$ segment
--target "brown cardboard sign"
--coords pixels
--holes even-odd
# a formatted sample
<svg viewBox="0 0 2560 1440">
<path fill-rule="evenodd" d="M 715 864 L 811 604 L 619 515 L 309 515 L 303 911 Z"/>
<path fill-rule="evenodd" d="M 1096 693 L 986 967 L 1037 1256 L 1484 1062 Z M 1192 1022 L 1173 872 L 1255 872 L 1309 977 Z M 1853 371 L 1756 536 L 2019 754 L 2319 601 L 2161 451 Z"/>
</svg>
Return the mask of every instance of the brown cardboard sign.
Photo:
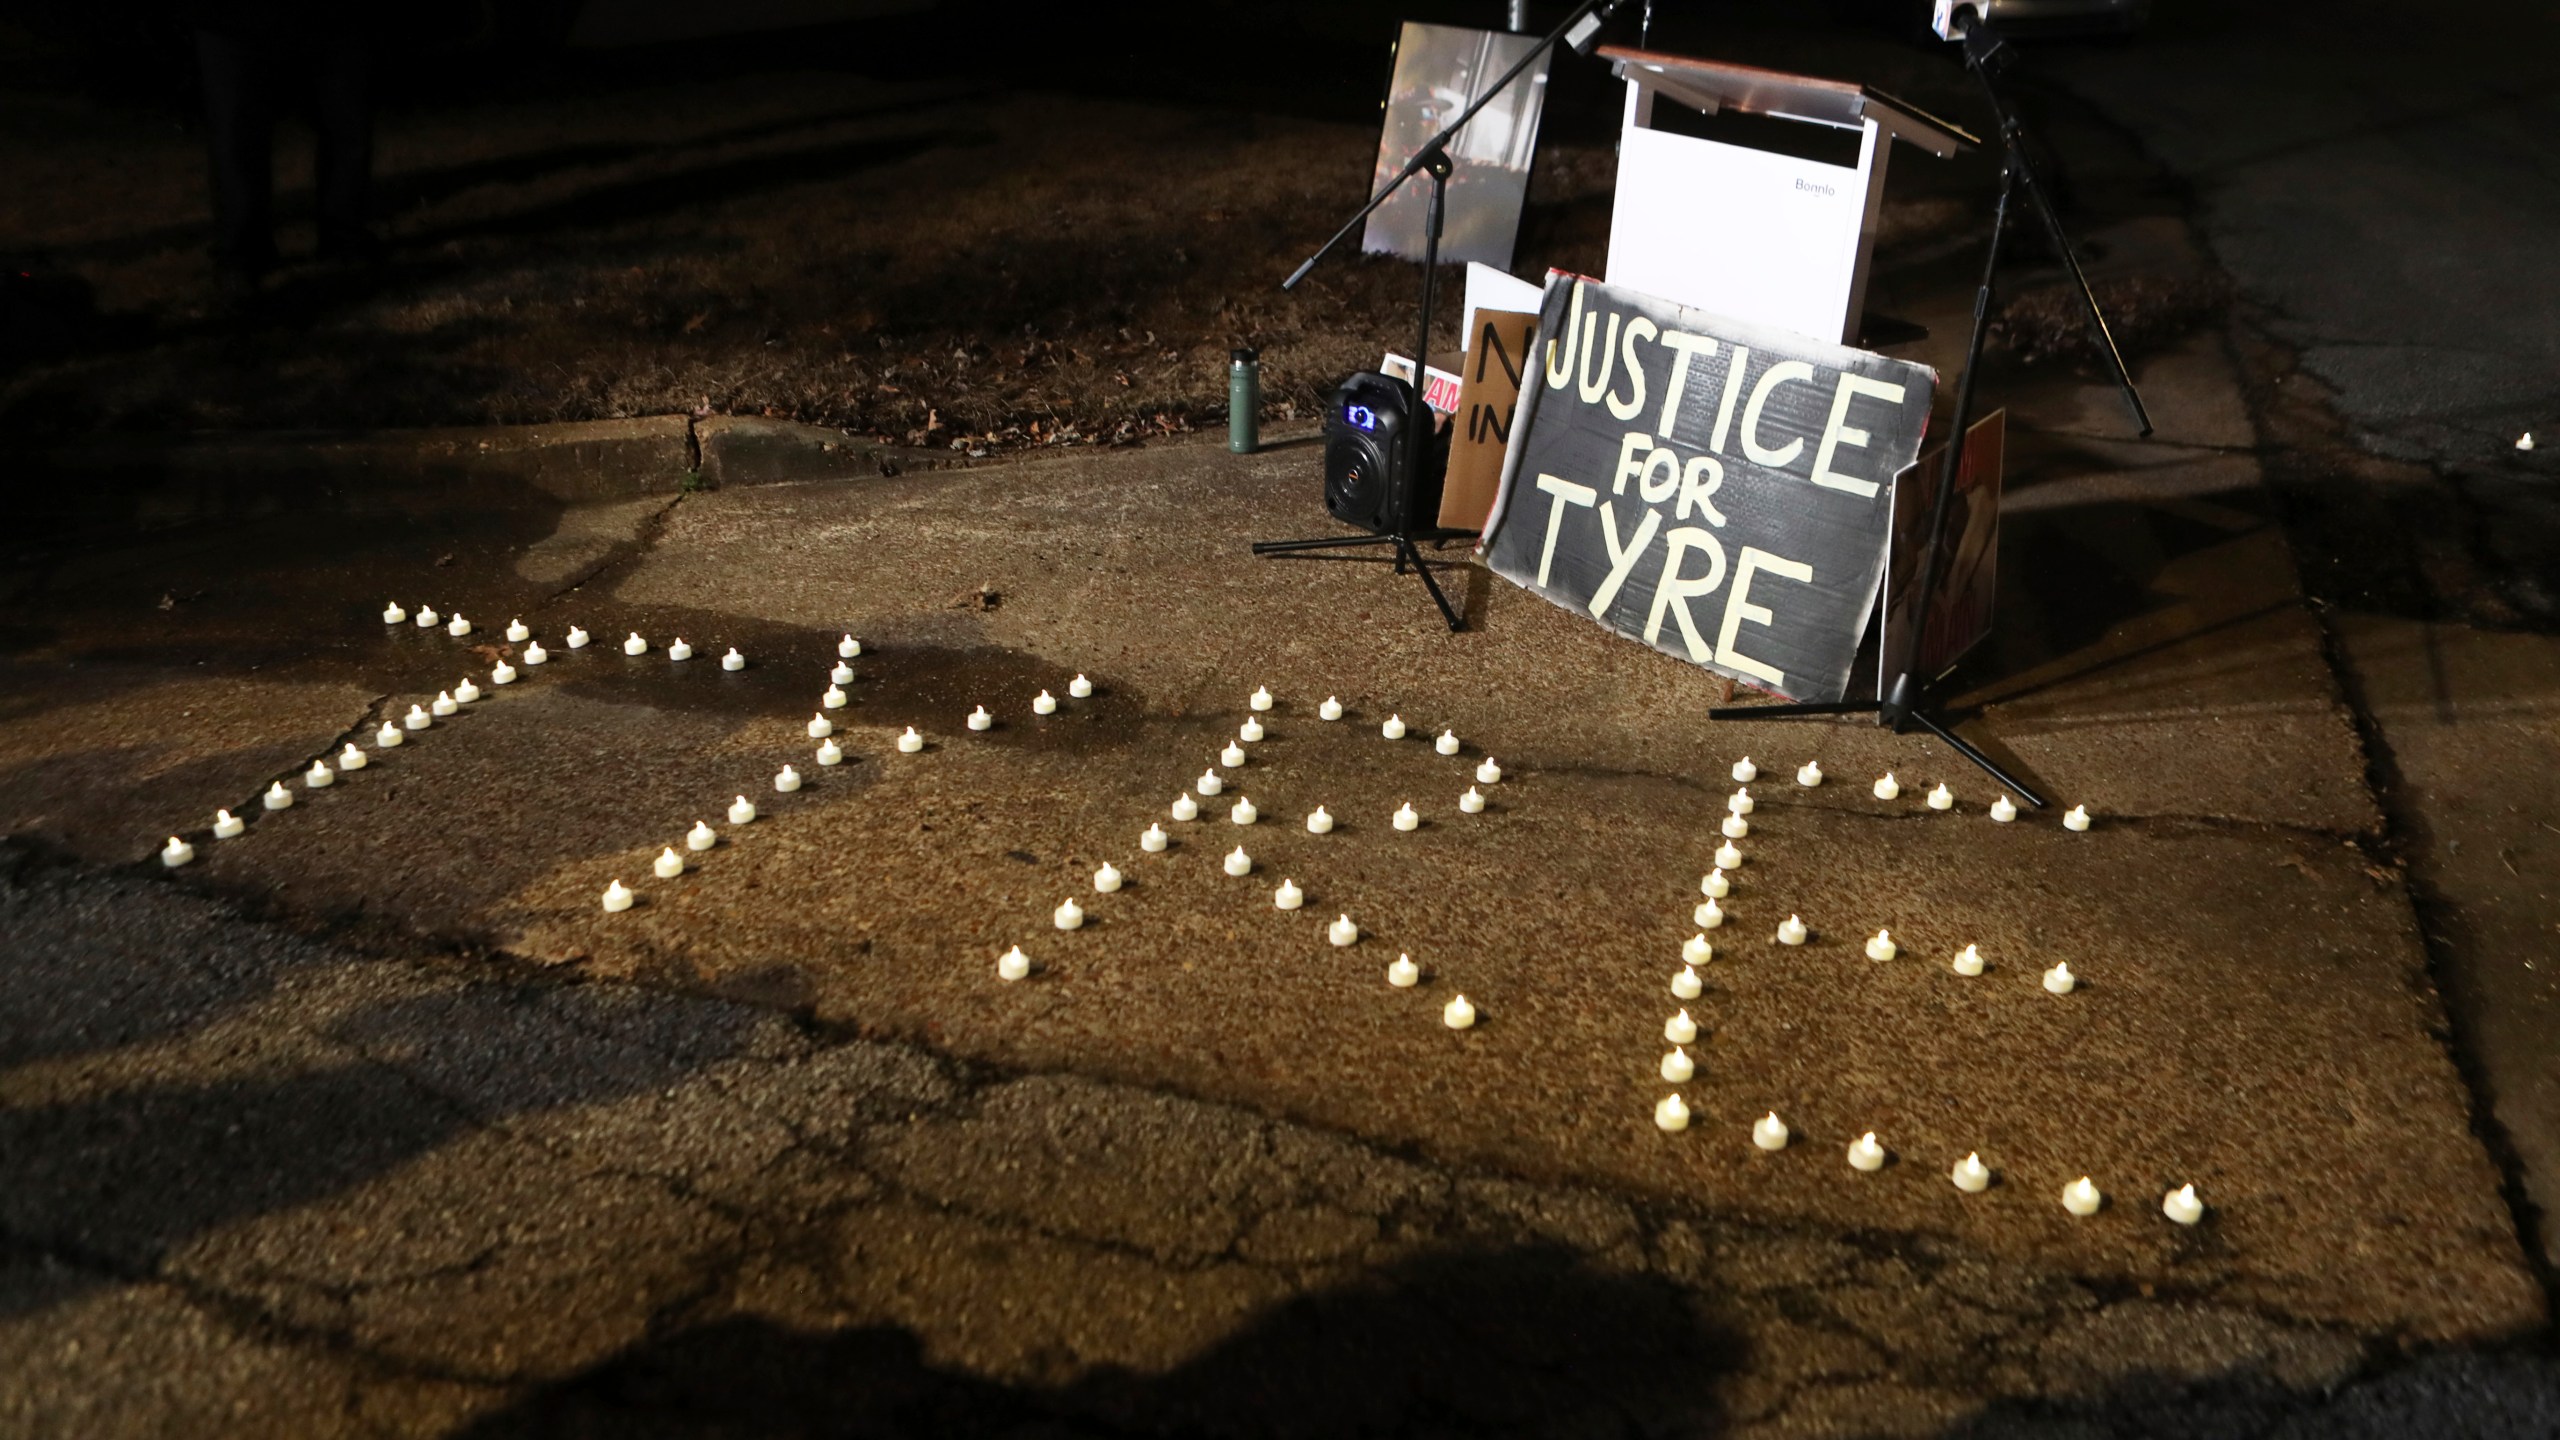
<svg viewBox="0 0 2560 1440">
<path fill-rule="evenodd" d="M 1476 326 L 1465 357 L 1439 519 L 1442 528 L 1481 531 L 1498 493 L 1512 418 L 1536 330 L 1536 315 L 1488 310 L 1476 311 Z"/>
</svg>

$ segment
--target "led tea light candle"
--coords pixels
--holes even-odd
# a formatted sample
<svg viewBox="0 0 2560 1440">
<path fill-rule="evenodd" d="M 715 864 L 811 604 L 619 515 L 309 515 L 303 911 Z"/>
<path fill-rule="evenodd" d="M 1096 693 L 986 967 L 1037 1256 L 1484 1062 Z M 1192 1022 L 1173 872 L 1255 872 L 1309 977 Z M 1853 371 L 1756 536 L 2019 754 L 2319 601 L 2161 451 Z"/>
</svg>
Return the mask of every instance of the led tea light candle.
<svg viewBox="0 0 2560 1440">
<path fill-rule="evenodd" d="M 998 959 L 997 972 L 1001 980 L 1009 982 L 1026 978 L 1031 972 L 1031 962 L 1017 944 L 1009 949 Z"/>
<path fill-rule="evenodd" d="M 1086 918 L 1083 910 L 1071 896 L 1059 904 L 1053 912 L 1053 924 L 1059 931 L 1070 931 L 1080 928 Z"/>
<path fill-rule="evenodd" d="M 1305 897 L 1303 890 L 1291 879 L 1285 879 L 1274 892 L 1274 907 L 1283 911 L 1293 911 L 1302 907 Z"/>
<path fill-rule="evenodd" d="M 1691 1122 L 1691 1113 L 1679 1095 L 1673 1094 L 1665 1097 L 1655 1106 L 1654 1121 L 1658 1128 L 1667 1133 L 1678 1133 L 1686 1130 Z"/>
<path fill-rule="evenodd" d="M 403 720 L 404 728 L 411 731 L 422 731 L 433 725 L 433 718 L 425 708 L 414 704 Z"/>
<path fill-rule="evenodd" d="M 1396 988 L 1413 988 L 1419 981 L 1419 970 L 1408 954 L 1401 954 L 1387 968 L 1386 976 L 1389 984 Z"/>
<path fill-rule="evenodd" d="M 1309 833 L 1321 835 L 1329 833 L 1334 829 L 1335 823 L 1334 819 L 1322 805 L 1306 817 L 1305 825 Z"/>
<path fill-rule="evenodd" d="M 817 764 L 822 767 L 832 767 L 840 765 L 844 758 L 844 753 L 837 741 L 831 737 L 821 741 L 814 757 Z"/>
<path fill-rule="evenodd" d="M 550 657 L 548 652 L 537 642 L 529 643 L 521 655 L 527 666 L 538 666 L 546 663 Z"/>
<path fill-rule="evenodd" d="M 1731 879 L 1724 869 L 1713 869 L 1702 876 L 1700 887 L 1702 894 L 1710 898 L 1722 899 L 1729 896 L 1731 889 Z"/>
<path fill-rule="evenodd" d="M 1682 1047 L 1676 1047 L 1672 1051 L 1665 1054 L 1659 1065 L 1659 1072 L 1665 1080 L 1675 1084 L 1686 1083 L 1695 1075 L 1695 1063 Z"/>
<path fill-rule="evenodd" d="M 1752 1140 L 1755 1146 L 1763 1151 L 1772 1152 L 1783 1150 L 1789 1142 L 1791 1133 L 1785 1123 L 1771 1111 L 1753 1125 Z"/>
<path fill-rule="evenodd" d="M 2173 1222 L 2183 1226 L 2193 1226 L 2203 1218 L 2205 1206 L 2196 1194 L 2194 1185 L 2190 1183 L 2164 1194 L 2162 1209 L 2165 1216 Z"/>
<path fill-rule="evenodd" d="M 1458 800 L 1458 806 L 1462 813 L 1471 814 L 1481 814 L 1486 807 L 1485 797 L 1472 785 Z"/>
<path fill-rule="evenodd" d="M 1685 1001 L 1698 998 L 1703 988 L 1702 983 L 1693 966 L 1686 965 L 1671 978 L 1670 988 L 1675 998 Z"/>
<path fill-rule="evenodd" d="M 1901 787 L 1893 773 L 1888 772 L 1873 784 L 1873 793 L 1877 799 L 1892 800 L 1899 796 Z"/>
<path fill-rule="evenodd" d="M 424 629 L 431 629 L 437 626 L 441 618 L 432 606 L 422 606 L 416 613 L 415 622 L 418 627 Z"/>
<path fill-rule="evenodd" d="M 438 696 L 430 705 L 431 716 L 439 718 L 448 718 L 457 713 L 460 707 L 450 692 L 440 691 Z"/>
<path fill-rule="evenodd" d="M 1204 798 L 1217 796 L 1223 789 L 1223 780 L 1213 768 L 1205 771 L 1195 782 L 1194 789 Z"/>
<path fill-rule="evenodd" d="M 1318 711 L 1320 719 L 1327 721 L 1337 721 L 1343 718 L 1344 708 L 1336 697 L 1329 696 L 1320 706 Z"/>
<path fill-rule="evenodd" d="M 2058 996 L 2070 994 L 2076 988 L 2077 978 L 2069 969 L 2066 961 L 2058 963 L 2044 974 L 2042 984 L 2048 992 Z"/>
<path fill-rule="evenodd" d="M 1462 747 L 1461 743 L 1452 730 L 1444 729 L 1443 734 L 1434 741 L 1434 748 L 1437 753 L 1444 756 L 1453 756 L 1459 753 Z"/>
<path fill-rule="evenodd" d="M 453 638 L 464 638 L 472 633 L 473 627 L 470 621 L 456 613 L 446 627 L 447 634 Z"/>
<path fill-rule="evenodd" d="M 1985 968 L 1985 961 L 1974 944 L 1969 943 L 1964 949 L 1956 954 L 1951 963 L 1951 967 L 1959 976 L 1976 977 L 1982 974 Z"/>
<path fill-rule="evenodd" d="M 687 867 L 684 857 L 671 846 L 663 849 L 661 854 L 653 863 L 653 874 L 661 879 L 672 879 L 681 876 Z"/>
<path fill-rule="evenodd" d="M 623 646 L 624 653 L 629 656 L 637 656 L 647 653 L 650 644 L 634 630 L 628 634 Z"/>
<path fill-rule="evenodd" d="M 925 746 L 924 738 L 911 726 L 906 728 L 897 741 L 897 748 L 900 753 L 911 754 L 920 752 Z"/>
<path fill-rule="evenodd" d="M 1406 726 L 1399 715 L 1391 714 L 1390 719 L 1382 724 L 1381 731 L 1384 738 L 1395 740 L 1403 738 L 1406 733 Z"/>
<path fill-rule="evenodd" d="M 1990 1170 L 1981 1161 L 1977 1153 L 1970 1153 L 1950 1170 L 1950 1178 L 1955 1187 L 1965 1193 L 1980 1193 L 1988 1187 L 1992 1178 Z"/>
<path fill-rule="evenodd" d="M 335 782 L 336 776 L 325 761 L 315 759 L 310 769 L 304 773 L 303 778 L 306 787 L 314 790 L 331 787 Z"/>
<path fill-rule="evenodd" d="M 1730 814 L 1721 822 L 1721 831 L 1726 838 L 1736 840 L 1747 837 L 1751 831 L 1749 821 L 1739 814 Z"/>
<path fill-rule="evenodd" d="M 1470 1028 L 1476 1023 L 1478 1016 L 1477 1008 L 1462 994 L 1452 999 L 1443 1009 L 1443 1022 L 1446 1027 L 1456 1031 Z"/>
<path fill-rule="evenodd" d="M 688 831 L 685 838 L 688 849 L 697 852 L 707 851 L 717 844 L 717 834 L 707 822 L 698 820 L 695 826 Z"/>
<path fill-rule="evenodd" d="M 809 739 L 823 739 L 833 734 L 834 726 L 832 720 L 820 712 L 813 712 L 813 717 L 804 727 Z"/>
<path fill-rule="evenodd" d="M 1693 910 L 1693 920 L 1703 931 L 1722 927 L 1726 917 L 1717 901 L 1711 898 L 1700 902 Z"/>
<path fill-rule="evenodd" d="M 1246 762 L 1246 755 L 1240 745 L 1234 742 L 1229 742 L 1220 753 L 1219 763 L 1230 769 L 1242 767 Z"/>
<path fill-rule="evenodd" d="M 1870 961 L 1885 962 L 1894 959 L 1898 954 L 1898 946 L 1886 929 L 1881 929 L 1865 943 L 1865 952 Z"/>
<path fill-rule="evenodd" d="M 1327 935 L 1331 944 L 1337 947 L 1346 947 L 1355 943 L 1359 937 L 1359 928 L 1346 914 L 1338 917 L 1337 921 L 1328 927 Z"/>
<path fill-rule="evenodd" d="M 483 693 L 473 681 L 466 676 L 456 686 L 451 693 L 454 700 L 460 704 L 470 704 L 479 700 Z"/>
<path fill-rule="evenodd" d="M 1683 1046 L 1696 1040 L 1699 1028 L 1684 1007 L 1665 1022 L 1663 1033 L 1665 1039 L 1676 1045 Z"/>
<path fill-rule="evenodd" d="M 518 671 L 511 665 L 502 659 L 496 663 L 491 672 L 491 681 L 494 686 L 504 686 L 514 683 L 518 676 Z"/>
<path fill-rule="evenodd" d="M 1230 809 L 1231 823 L 1238 825 L 1251 825 L 1256 823 L 1259 817 L 1259 812 L 1248 797 L 1240 797 Z"/>
<path fill-rule="evenodd" d="M 1734 764 L 1731 768 L 1730 774 L 1735 781 L 1746 784 L 1756 779 L 1758 774 L 1756 766 L 1749 756 L 1745 756 Z"/>
<path fill-rule="evenodd" d="M 574 650 L 585 648 L 590 642 L 591 636 L 584 630 L 574 625 L 568 629 L 565 641 L 567 648 Z"/>
<path fill-rule="evenodd" d="M 1171 817 L 1179 822 L 1191 821 L 1197 818 L 1199 807 L 1189 794 L 1185 793 L 1177 797 L 1170 807 Z"/>
<path fill-rule="evenodd" d="M 822 693 L 821 704 L 824 709 L 844 708 L 849 699 L 848 693 L 840 686 L 831 684 L 827 690 Z M 986 728 L 981 725 L 972 728 Z"/>
<path fill-rule="evenodd" d="M 2076 1217 L 2087 1217 L 2095 1214 L 2102 1207 L 2104 1197 L 2089 1176 L 2084 1175 L 2066 1186 L 2062 1192 L 2062 1203 L 2067 1212 Z"/>
<path fill-rule="evenodd" d="M 364 769 L 370 763 L 369 756 L 353 742 L 349 742 L 343 748 L 338 757 L 337 765 L 339 770 L 344 772 Z"/>
<path fill-rule="evenodd" d="M 1239 740 L 1244 743 L 1258 743 L 1265 739 L 1267 732 L 1259 720 L 1249 717 L 1239 728 Z"/>
<path fill-rule="evenodd" d="M 2090 829 L 2092 821 L 2091 816 L 2084 805 L 2075 805 L 2063 818 L 2063 823 L 2066 829 L 2076 832 L 2084 832 Z"/>
<path fill-rule="evenodd" d="M 1093 884 L 1096 892 L 1105 894 L 1118 892 L 1124 884 L 1124 875 L 1111 862 L 1105 861 L 1093 874 Z"/>
<path fill-rule="evenodd" d="M 1266 712 L 1272 709 L 1274 702 L 1274 697 L 1267 687 L 1258 687 L 1249 698 L 1249 709 L 1258 712 Z"/>
<path fill-rule="evenodd" d="M 747 659 L 734 647 L 730 647 L 721 659 L 721 668 L 726 672 L 741 672 L 747 665 Z"/>
<path fill-rule="evenodd" d="M 1250 874 L 1254 862 L 1240 845 L 1223 859 L 1223 867 L 1226 874 L 1235 877 L 1240 877 Z"/>
<path fill-rule="evenodd" d="M 1151 823 L 1149 827 L 1140 837 L 1140 848 L 1147 853 L 1163 853 L 1169 846 L 1169 837 L 1160 824 Z"/>
<path fill-rule="evenodd" d="M 1681 954 L 1684 963 L 1692 965 L 1708 963 L 1713 959 L 1713 947 L 1704 933 L 1698 933 L 1682 943 Z"/>
<path fill-rule="evenodd" d="M 1392 827 L 1398 831 L 1409 832 L 1417 829 L 1421 819 L 1408 802 L 1401 805 L 1391 818 Z"/>
<path fill-rule="evenodd" d="M 733 824 L 743 825 L 754 821 L 758 812 L 754 804 L 742 794 L 735 797 L 733 803 L 726 812 L 728 820 Z"/>
<path fill-rule="evenodd" d="M 195 851 L 191 844 L 179 836 L 170 836 L 159 855 L 164 867 L 174 869 L 192 862 L 195 857 Z"/>
<path fill-rule="evenodd" d="M 1955 802 L 1952 790 L 1942 781 L 1927 794 L 1926 802 L 1931 809 L 1942 811 L 1951 809 Z"/>
<path fill-rule="evenodd" d="M 531 633 L 529 627 L 525 626 L 520 618 L 512 618 L 504 632 L 507 642 L 520 644 L 530 639 Z"/>
<path fill-rule="evenodd" d="M 216 839 L 236 838 L 244 833 L 246 828 L 245 822 L 226 809 L 218 809 L 212 829 L 212 833 Z"/>
<path fill-rule="evenodd" d="M 831 684 L 841 686 L 852 684 L 856 675 L 850 664 L 840 661 L 827 672 Z M 1046 696 L 1048 692 L 1044 690 L 1041 695 Z"/>
<path fill-rule="evenodd" d="M 1058 707 L 1057 699 L 1044 688 L 1033 699 L 1031 707 L 1036 715 L 1047 715 L 1055 713 Z"/>
<path fill-rule="evenodd" d="M 792 766 L 785 763 L 774 777 L 773 786 L 777 793 L 793 793 L 800 789 L 803 783 L 801 774 Z"/>
<path fill-rule="evenodd" d="M 1809 761 L 1797 771 L 1796 781 L 1799 785 L 1808 788 L 1817 787 L 1823 783 L 1824 775 L 1817 761 Z"/>
<path fill-rule="evenodd" d="M 983 732 L 992 728 L 994 717 L 981 705 L 974 708 L 966 720 L 967 729 Z"/>
<path fill-rule="evenodd" d="M 1743 853 L 1732 841 L 1726 841 L 1719 846 L 1714 856 L 1714 864 L 1717 869 L 1730 872 L 1740 869 L 1744 861 Z"/>
<path fill-rule="evenodd" d="M 1748 816 L 1756 811 L 1756 801 L 1746 787 L 1737 789 L 1728 799 L 1727 804 L 1729 814 L 1737 816 Z"/>
<path fill-rule="evenodd" d="M 616 878 L 610 882 L 601 898 L 602 908 L 610 914 L 629 910 L 635 902 L 636 894 Z"/>
<path fill-rule="evenodd" d="M 388 602 L 381 616 L 383 622 L 387 625 L 398 625 L 407 620 L 408 615 L 406 610 L 395 601 Z"/>
<path fill-rule="evenodd" d="M 1867 1132 L 1847 1147 L 1846 1158 L 1852 1168 L 1863 1173 L 1871 1173 L 1880 1169 L 1887 1157 L 1874 1132 Z"/>
<path fill-rule="evenodd" d="M 1093 683 L 1080 672 L 1069 682 L 1068 691 L 1070 698 L 1089 698 L 1094 692 Z"/>
<path fill-rule="evenodd" d="M 1502 769 L 1494 759 L 1489 757 L 1476 768 L 1475 777 L 1480 784 L 1489 785 L 1500 783 L 1503 775 Z"/>
<path fill-rule="evenodd" d="M 1798 915 L 1791 914 L 1777 929 L 1776 938 L 1781 945 L 1800 946 L 1806 943 L 1810 931 Z"/>
<path fill-rule="evenodd" d="M 375 740 L 378 748 L 395 748 L 405 742 L 405 737 L 401 729 L 387 719 L 376 733 Z"/>
<path fill-rule="evenodd" d="M 2018 813 L 2017 807 L 2004 792 L 1989 809 L 1990 818 L 1999 823 L 2008 823 L 2014 821 Z"/>
</svg>

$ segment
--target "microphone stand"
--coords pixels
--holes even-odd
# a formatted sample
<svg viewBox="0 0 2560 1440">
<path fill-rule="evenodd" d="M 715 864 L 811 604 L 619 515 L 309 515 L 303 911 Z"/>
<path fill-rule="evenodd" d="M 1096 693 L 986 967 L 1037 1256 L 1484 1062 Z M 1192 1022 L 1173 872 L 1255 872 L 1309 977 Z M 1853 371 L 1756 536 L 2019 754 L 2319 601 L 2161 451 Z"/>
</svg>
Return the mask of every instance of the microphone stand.
<svg viewBox="0 0 2560 1440">
<path fill-rule="evenodd" d="M 1282 282 L 1283 290 L 1292 290 L 1333 250 L 1417 173 L 1428 173 L 1432 188 L 1427 207 L 1419 327 L 1411 389 L 1416 411 L 1406 433 L 1405 487 L 1399 495 L 1394 531 L 1390 534 L 1253 542 L 1252 554 L 1267 556 L 1381 544 L 1394 546 L 1396 574 L 1404 573 L 1408 564 L 1420 578 L 1452 632 L 1464 631 L 1464 621 L 1423 562 L 1415 545 L 1416 539 L 1445 540 L 1474 532 L 1419 528 L 1404 506 L 1411 482 L 1423 471 L 1429 433 L 1435 428 L 1424 396 L 1427 386 L 1439 243 L 1442 233 L 1446 182 L 1454 168 L 1446 147 L 1460 130 L 1532 65 L 1562 42 L 1586 55 L 1601 26 L 1624 0 L 1583 0 L 1566 19 L 1528 51 L 1449 124 L 1422 145 L 1394 175 L 1314 253 Z"/>
</svg>

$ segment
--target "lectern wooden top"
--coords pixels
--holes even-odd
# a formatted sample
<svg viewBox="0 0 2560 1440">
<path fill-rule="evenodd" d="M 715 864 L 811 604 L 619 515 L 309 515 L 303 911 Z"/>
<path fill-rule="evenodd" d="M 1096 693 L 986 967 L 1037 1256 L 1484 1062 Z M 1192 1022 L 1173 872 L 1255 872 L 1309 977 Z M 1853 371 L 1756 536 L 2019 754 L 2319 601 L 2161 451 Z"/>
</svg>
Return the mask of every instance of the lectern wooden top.
<svg viewBox="0 0 2560 1440">
<path fill-rule="evenodd" d="M 1890 134 L 1944 158 L 1980 142 L 1961 128 L 1873 88 L 1853 83 L 1619 46 L 1603 46 L 1598 53 L 1610 63 L 1616 76 L 1708 114 L 1727 109 L 1858 130 L 1870 119 Z"/>
</svg>

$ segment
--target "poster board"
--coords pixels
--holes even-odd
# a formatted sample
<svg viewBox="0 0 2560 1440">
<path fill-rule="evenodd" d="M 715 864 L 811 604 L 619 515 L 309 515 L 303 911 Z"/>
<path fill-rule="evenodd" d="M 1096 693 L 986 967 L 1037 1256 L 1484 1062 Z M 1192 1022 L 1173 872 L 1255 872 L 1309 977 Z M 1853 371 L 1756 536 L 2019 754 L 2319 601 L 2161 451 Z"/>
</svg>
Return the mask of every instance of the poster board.
<svg viewBox="0 0 2560 1440">
<path fill-rule="evenodd" d="M 1454 169 L 1447 182 L 1439 257 L 1442 263 L 1481 262 L 1505 270 L 1511 263 L 1545 96 L 1548 60 L 1543 57 L 1465 126 L 1447 148 Z M 1402 27 L 1370 193 L 1385 185 L 1430 141 L 1538 44 L 1538 36 L 1408 22 Z M 1429 179 L 1419 173 L 1370 215 L 1363 232 L 1362 250 L 1420 261 L 1425 251 Z"/>
<path fill-rule="evenodd" d="M 1935 387 L 1933 370 L 1551 271 L 1539 319 L 1539 363 L 1524 379 L 1501 487 L 1483 546 L 1488 566 L 1511 581 L 1634 639 L 1751 685 L 1796 699 L 1840 701 L 1868 620 L 1877 611 L 1896 478 L 1916 460 Z"/>
<path fill-rule="evenodd" d="M 1996 572 L 2005 441 L 2005 409 L 1992 412 L 1969 425 L 1950 513 L 1946 556 L 1936 594 L 1929 607 L 1928 637 L 1919 644 L 1914 628 L 1934 497 L 1945 452 L 1944 442 L 1930 447 L 1896 486 L 1879 651 L 1879 696 L 1906 669 L 1924 683 L 1944 675 L 1989 633 L 1996 596 Z"/>
<path fill-rule="evenodd" d="M 1443 529 L 1482 531 L 1497 495 L 1521 383 L 1533 355 L 1536 315 L 1486 309 L 1474 312 L 1467 348 L 1438 520 Z"/>
</svg>

